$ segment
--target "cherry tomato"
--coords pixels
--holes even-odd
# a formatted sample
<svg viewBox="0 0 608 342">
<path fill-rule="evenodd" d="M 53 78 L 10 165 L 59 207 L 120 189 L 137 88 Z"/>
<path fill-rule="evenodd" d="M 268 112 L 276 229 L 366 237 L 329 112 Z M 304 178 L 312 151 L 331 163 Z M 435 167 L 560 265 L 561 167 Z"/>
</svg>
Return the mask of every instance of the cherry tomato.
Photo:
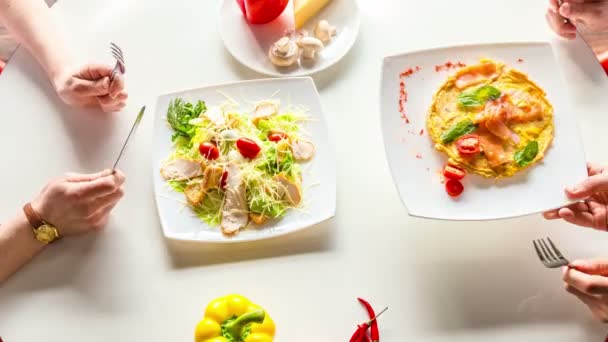
<svg viewBox="0 0 608 342">
<path fill-rule="evenodd" d="M 253 159 L 257 156 L 261 149 L 256 142 L 248 138 L 241 138 L 239 139 L 238 139 L 236 144 L 238 149 L 242 156 L 246 158 Z"/>
<path fill-rule="evenodd" d="M 474 134 L 469 134 L 459 138 L 456 142 L 456 146 L 460 155 L 465 156 L 471 156 L 476 154 L 480 152 L 480 148 L 479 137 Z"/>
<path fill-rule="evenodd" d="M 277 133 L 273 133 L 269 134 L 268 138 L 269 140 L 274 142 L 278 142 L 288 137 L 287 134 L 286 134 L 282 132 L 275 132 Z"/>
<path fill-rule="evenodd" d="M 204 142 L 199 145 L 199 151 L 202 156 L 209 160 L 215 160 L 219 158 L 219 151 L 216 145 L 209 142 Z"/>
<path fill-rule="evenodd" d="M 447 164 L 444 168 L 443 175 L 448 179 L 458 180 L 462 180 L 465 176 L 466 175 L 466 171 L 458 166 Z"/>
<path fill-rule="evenodd" d="M 226 170 L 225 170 L 222 175 L 221 179 L 220 184 L 221 189 L 225 189 L 225 188 L 227 184 L 228 171 Z"/>
<path fill-rule="evenodd" d="M 446 191 L 449 195 L 453 197 L 457 197 L 462 194 L 463 190 L 464 192 L 464 187 L 462 183 L 458 180 L 453 179 L 449 179 L 446 183 L 445 185 Z"/>
</svg>

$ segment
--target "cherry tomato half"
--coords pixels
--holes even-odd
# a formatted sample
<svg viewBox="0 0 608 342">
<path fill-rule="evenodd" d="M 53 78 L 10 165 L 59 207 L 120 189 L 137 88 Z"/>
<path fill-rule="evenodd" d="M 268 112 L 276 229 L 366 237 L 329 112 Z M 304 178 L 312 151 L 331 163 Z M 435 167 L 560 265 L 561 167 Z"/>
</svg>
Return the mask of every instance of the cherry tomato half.
<svg viewBox="0 0 608 342">
<path fill-rule="evenodd" d="M 220 186 L 222 190 L 225 189 L 225 188 L 227 184 L 228 171 L 225 170 L 222 175 L 220 182 Z"/>
<path fill-rule="evenodd" d="M 242 156 L 246 158 L 253 159 L 258 155 L 261 149 L 256 142 L 248 138 L 241 138 L 239 139 L 238 139 L 236 144 L 238 149 Z"/>
<path fill-rule="evenodd" d="M 278 142 L 288 137 L 287 134 L 286 134 L 282 132 L 275 132 L 277 133 L 273 133 L 269 134 L 268 139 L 273 142 Z"/>
<path fill-rule="evenodd" d="M 450 196 L 455 197 L 461 195 L 464 190 L 464 187 L 462 183 L 458 180 L 453 179 L 449 179 L 446 183 L 445 185 L 446 191 Z"/>
<path fill-rule="evenodd" d="M 216 145 L 209 142 L 204 142 L 199 145 L 199 151 L 202 156 L 209 160 L 215 160 L 219 158 L 219 151 Z"/>
<path fill-rule="evenodd" d="M 456 146 L 460 155 L 465 156 L 471 156 L 476 154 L 480 152 L 479 136 L 472 134 L 467 135 L 463 136 L 456 141 Z"/>
<path fill-rule="evenodd" d="M 444 168 L 443 175 L 448 179 L 458 180 L 462 180 L 465 176 L 467 172 L 463 169 L 457 166 L 449 164 L 447 164 Z"/>
</svg>

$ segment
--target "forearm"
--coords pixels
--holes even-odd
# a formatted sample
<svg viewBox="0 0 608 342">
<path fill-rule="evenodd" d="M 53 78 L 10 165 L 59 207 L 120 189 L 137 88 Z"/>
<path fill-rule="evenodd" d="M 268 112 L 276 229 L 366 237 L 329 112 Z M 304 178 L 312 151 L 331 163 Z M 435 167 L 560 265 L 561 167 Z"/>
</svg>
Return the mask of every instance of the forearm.
<svg viewBox="0 0 608 342">
<path fill-rule="evenodd" d="M 36 240 L 33 234 L 32 229 L 23 212 L 21 212 L 0 226 L 0 285 L 20 268 L 28 262 L 46 246 L 44 244 Z"/>
<path fill-rule="evenodd" d="M 6 27 L 13 37 L 19 43 L 26 47 L 42 66 L 45 70 L 51 81 L 61 72 L 62 67 L 69 64 L 70 54 L 68 50 L 66 41 L 60 26 L 56 20 L 55 17 L 44 1 L 40 0 L 0 0 L 0 22 Z"/>
</svg>

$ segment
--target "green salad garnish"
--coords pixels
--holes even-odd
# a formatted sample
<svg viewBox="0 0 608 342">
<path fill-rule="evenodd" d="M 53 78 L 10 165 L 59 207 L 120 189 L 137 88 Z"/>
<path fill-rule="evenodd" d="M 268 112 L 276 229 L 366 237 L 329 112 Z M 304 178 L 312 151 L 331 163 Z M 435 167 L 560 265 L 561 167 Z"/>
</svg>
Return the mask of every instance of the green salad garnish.
<svg viewBox="0 0 608 342">
<path fill-rule="evenodd" d="M 470 133 L 476 130 L 477 126 L 470 120 L 467 119 L 459 122 L 453 125 L 444 132 L 443 133 L 440 138 L 443 144 L 450 143 L 462 136 Z"/>
<path fill-rule="evenodd" d="M 460 105 L 466 108 L 474 108 L 479 107 L 485 105 L 486 102 L 500 98 L 501 94 L 501 91 L 494 87 L 489 85 L 486 85 L 476 89 L 463 92 L 458 96 L 458 101 Z"/>
<path fill-rule="evenodd" d="M 528 165 L 535 159 L 538 154 L 539 150 L 539 146 L 537 141 L 531 141 L 522 149 L 518 151 L 514 154 L 514 160 L 519 166 L 524 167 Z"/>
</svg>

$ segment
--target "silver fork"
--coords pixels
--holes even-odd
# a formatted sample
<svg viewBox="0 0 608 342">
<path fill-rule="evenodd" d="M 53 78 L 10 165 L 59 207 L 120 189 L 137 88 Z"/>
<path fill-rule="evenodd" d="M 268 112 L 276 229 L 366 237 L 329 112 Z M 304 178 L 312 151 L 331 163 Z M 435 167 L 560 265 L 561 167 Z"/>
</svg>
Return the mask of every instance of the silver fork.
<svg viewBox="0 0 608 342">
<path fill-rule="evenodd" d="M 547 237 L 545 242 L 545 239 L 541 239 L 533 240 L 533 244 L 537 254 L 539 258 L 545 267 L 550 268 L 556 268 L 569 265 L 569 261 L 564 257 L 549 237 Z"/>
<path fill-rule="evenodd" d="M 110 79 L 112 82 L 115 77 L 116 73 L 121 72 L 119 73 L 124 74 L 126 70 L 125 65 L 124 54 L 122 50 L 119 46 L 112 42 L 110 44 L 111 52 L 112 56 L 116 59 L 116 63 L 113 70 Z"/>
</svg>

